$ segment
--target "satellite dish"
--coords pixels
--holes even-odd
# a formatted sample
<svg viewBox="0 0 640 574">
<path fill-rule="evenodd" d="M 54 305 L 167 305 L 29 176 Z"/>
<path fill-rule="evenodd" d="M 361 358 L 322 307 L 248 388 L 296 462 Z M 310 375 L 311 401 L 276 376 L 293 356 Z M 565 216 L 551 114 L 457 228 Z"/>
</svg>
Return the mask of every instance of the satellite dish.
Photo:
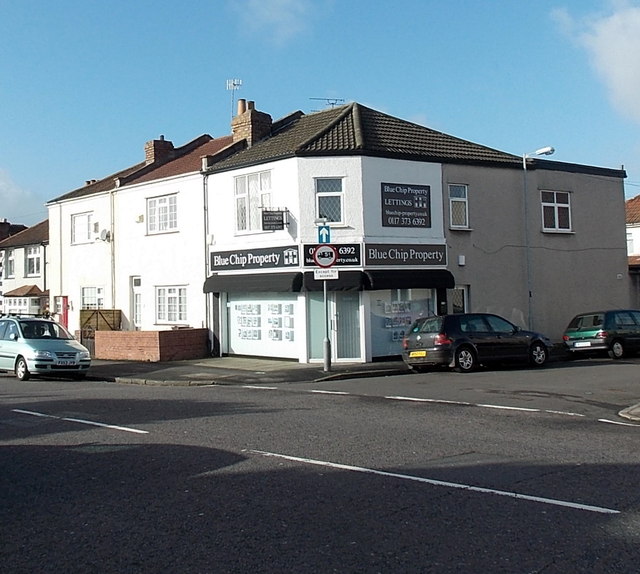
<svg viewBox="0 0 640 574">
<path fill-rule="evenodd" d="M 100 240 L 104 241 L 108 241 L 110 236 L 110 232 L 106 229 L 102 229 L 100 233 Z"/>
</svg>

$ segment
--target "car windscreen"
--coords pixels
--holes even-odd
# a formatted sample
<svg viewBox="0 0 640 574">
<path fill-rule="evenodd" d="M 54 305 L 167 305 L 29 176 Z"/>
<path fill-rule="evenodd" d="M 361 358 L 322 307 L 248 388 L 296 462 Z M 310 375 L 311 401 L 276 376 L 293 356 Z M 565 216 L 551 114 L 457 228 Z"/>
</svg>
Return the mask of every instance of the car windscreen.
<svg viewBox="0 0 640 574">
<path fill-rule="evenodd" d="M 51 321 L 24 320 L 19 322 L 24 339 L 56 339 L 69 340 L 73 338 L 63 326 Z"/>
</svg>

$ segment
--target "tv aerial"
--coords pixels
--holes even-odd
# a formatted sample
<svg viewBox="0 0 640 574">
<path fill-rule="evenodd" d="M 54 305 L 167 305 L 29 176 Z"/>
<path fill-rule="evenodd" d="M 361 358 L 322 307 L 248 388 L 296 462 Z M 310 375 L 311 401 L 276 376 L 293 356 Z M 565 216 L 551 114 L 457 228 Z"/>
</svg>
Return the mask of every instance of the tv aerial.
<svg viewBox="0 0 640 574">
<path fill-rule="evenodd" d="M 231 92 L 231 117 L 233 120 L 234 113 L 234 109 L 235 91 L 241 87 L 242 83 L 242 79 L 228 79 L 226 82 L 226 89 Z"/>
<path fill-rule="evenodd" d="M 333 108 L 344 103 L 345 100 L 342 98 L 325 98 L 313 97 L 309 99 L 313 100 L 324 101 L 326 106 Z"/>
</svg>

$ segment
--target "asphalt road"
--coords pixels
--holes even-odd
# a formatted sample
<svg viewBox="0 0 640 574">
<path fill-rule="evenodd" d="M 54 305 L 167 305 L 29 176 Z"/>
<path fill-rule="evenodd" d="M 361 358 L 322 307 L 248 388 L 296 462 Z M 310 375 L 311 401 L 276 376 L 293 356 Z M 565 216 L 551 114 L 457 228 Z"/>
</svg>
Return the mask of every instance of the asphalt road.
<svg viewBox="0 0 640 574">
<path fill-rule="evenodd" d="M 640 499 L 637 488 L 640 455 L 637 448 L 640 429 L 615 416 L 632 399 L 639 362 L 595 362 L 538 371 L 520 370 L 483 371 L 466 375 L 446 373 L 271 386 L 153 387 L 93 382 L 35 381 L 20 383 L 5 375 L 0 380 L 0 571 L 15 573 L 41 573 L 396 572 L 517 573 L 634 572 L 640 555 Z"/>
</svg>

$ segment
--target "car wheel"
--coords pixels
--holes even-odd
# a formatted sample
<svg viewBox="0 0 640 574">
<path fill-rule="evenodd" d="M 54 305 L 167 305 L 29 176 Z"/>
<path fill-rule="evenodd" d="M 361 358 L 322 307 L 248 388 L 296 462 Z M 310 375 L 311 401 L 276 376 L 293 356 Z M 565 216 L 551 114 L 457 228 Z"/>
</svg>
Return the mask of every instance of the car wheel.
<svg viewBox="0 0 640 574">
<path fill-rule="evenodd" d="M 548 356 L 548 351 L 545 345 L 538 341 L 532 344 L 529 351 L 529 357 L 531 365 L 537 367 L 541 367 L 547 362 Z"/>
<path fill-rule="evenodd" d="M 622 341 L 618 340 L 612 341 L 609 351 L 609 356 L 613 359 L 620 359 L 624 357 L 625 353 L 625 349 Z"/>
<path fill-rule="evenodd" d="M 28 369 L 26 361 L 23 357 L 19 357 L 16 362 L 15 369 L 15 374 L 18 380 L 23 381 L 28 381 L 30 377 L 30 373 Z"/>
<path fill-rule="evenodd" d="M 473 371 L 476 367 L 477 362 L 474 350 L 468 346 L 462 346 L 455 351 L 454 362 L 454 370 L 461 373 L 465 373 Z"/>
</svg>

